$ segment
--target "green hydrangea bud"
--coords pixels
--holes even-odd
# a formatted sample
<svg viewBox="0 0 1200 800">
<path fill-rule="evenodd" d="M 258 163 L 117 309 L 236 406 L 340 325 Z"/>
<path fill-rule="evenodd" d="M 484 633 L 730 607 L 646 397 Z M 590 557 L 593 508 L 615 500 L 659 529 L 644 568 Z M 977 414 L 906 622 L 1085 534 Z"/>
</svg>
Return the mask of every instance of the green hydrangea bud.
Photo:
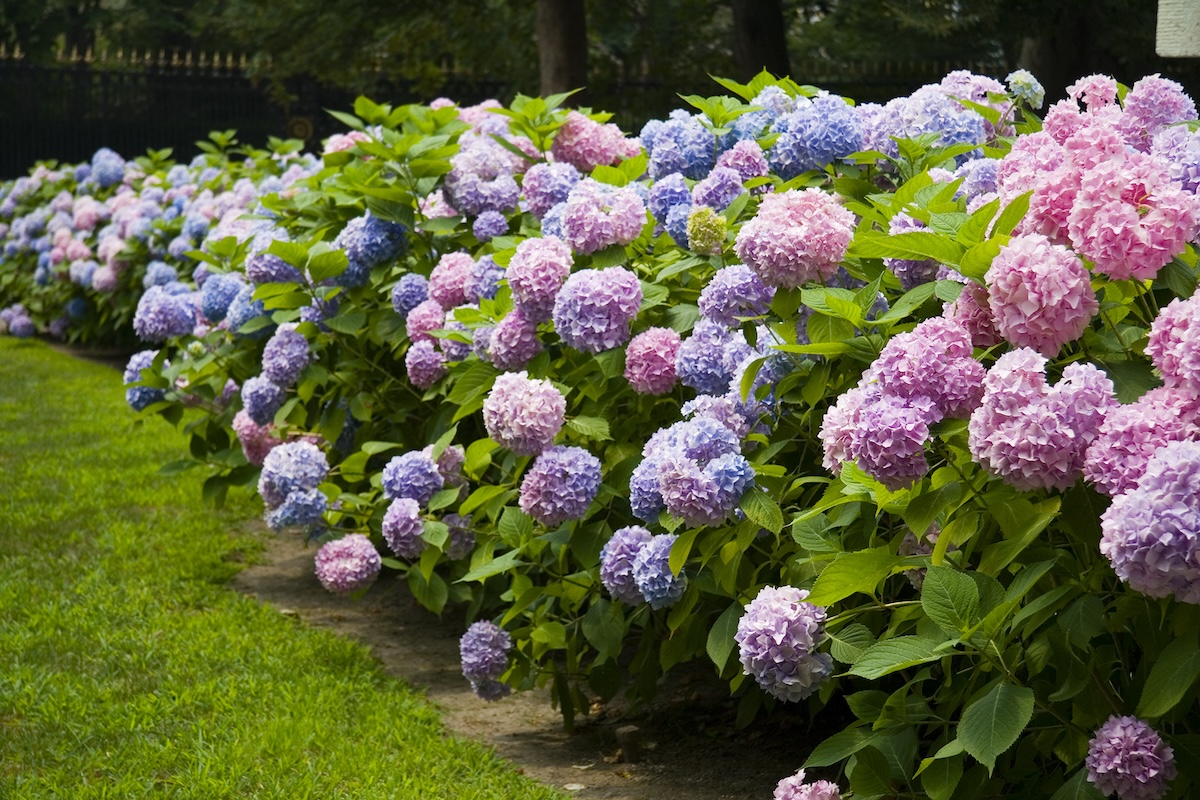
<svg viewBox="0 0 1200 800">
<path fill-rule="evenodd" d="M 705 255 L 717 255 L 722 252 L 725 242 L 727 227 L 727 221 L 724 216 L 706 206 L 697 206 L 689 214 L 687 220 L 687 234 L 690 247 L 694 252 Z"/>
</svg>

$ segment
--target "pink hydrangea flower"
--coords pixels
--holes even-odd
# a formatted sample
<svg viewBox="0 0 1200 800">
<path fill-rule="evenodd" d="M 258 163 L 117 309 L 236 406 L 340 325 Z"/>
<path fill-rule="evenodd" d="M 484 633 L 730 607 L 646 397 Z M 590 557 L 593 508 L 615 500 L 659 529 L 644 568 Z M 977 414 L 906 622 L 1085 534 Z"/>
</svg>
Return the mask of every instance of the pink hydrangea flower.
<svg viewBox="0 0 1200 800">
<path fill-rule="evenodd" d="M 525 371 L 499 375 L 483 406 L 484 424 L 489 436 L 502 446 L 519 455 L 538 455 L 550 446 L 563 425 L 566 408 L 565 397 L 547 380 L 531 379 Z"/>
<path fill-rule="evenodd" d="M 434 344 L 434 338 L 428 332 L 443 328 L 445 323 L 445 312 L 441 304 L 432 298 L 422 302 L 410 311 L 406 319 L 406 332 L 409 339 L 414 343 L 422 341 L 428 341 Z"/>
<path fill-rule="evenodd" d="M 770 286 L 794 288 L 813 281 L 824 282 L 831 277 L 844 257 L 854 232 L 855 218 L 852 212 L 842 206 L 835 197 L 818 189 L 807 189 L 766 195 L 756 216 L 745 224 L 738 234 L 734 249 L 740 259 L 754 269 L 764 283 Z"/>
<path fill-rule="evenodd" d="M 1083 475 L 1101 493 L 1114 497 L 1133 489 L 1146 470 L 1149 460 L 1158 449 L 1171 442 L 1197 439 L 1200 435 L 1199 398 L 1187 389 L 1161 387 L 1148 393 L 1132 404 L 1116 406 L 1107 413 L 1096 437 L 1086 451 Z"/>
<path fill-rule="evenodd" d="M 428 288 L 428 297 L 436 301 L 445 311 L 478 300 L 474 293 L 475 273 L 475 261 L 468 252 L 456 252 L 443 255 L 430 274 Z"/>
<path fill-rule="evenodd" d="M 570 273 L 573 261 L 570 247 L 559 238 L 529 238 L 518 244 L 507 269 L 507 277 L 512 294 L 514 305 L 522 311 L 526 318 L 535 322 L 542 322 L 550 319 L 556 297 Z"/>
<path fill-rule="evenodd" d="M 681 343 L 681 336 L 671 328 L 653 327 L 634 337 L 627 346 L 625 376 L 634 390 L 642 394 L 660 395 L 670 391 L 677 382 L 676 360 Z"/>
<path fill-rule="evenodd" d="M 363 131 L 354 130 L 344 134 L 333 134 L 326 142 L 323 152 L 325 154 L 335 153 L 351 149 L 359 142 L 371 141 L 371 137 Z"/>
<path fill-rule="evenodd" d="M 1200 389 L 1200 292 L 1187 299 L 1175 299 L 1162 310 L 1151 326 L 1145 351 L 1162 375 L 1167 385 L 1186 387 L 1195 391 Z"/>
<path fill-rule="evenodd" d="M 635 139 L 630 139 L 613 123 L 601 124 L 577 111 L 569 111 L 566 119 L 555 135 L 551 151 L 556 160 L 568 163 L 582 172 L 590 172 L 598 165 L 614 165 L 641 152 L 640 143 Z"/>
<path fill-rule="evenodd" d="M 639 236 L 647 220 L 645 203 L 632 187 L 617 187 L 600 183 L 590 178 L 583 178 L 571 191 L 564 207 L 561 222 L 563 238 L 576 252 L 590 254 L 610 246 L 629 244 Z"/>
<path fill-rule="evenodd" d="M 1100 307 L 1090 282 L 1090 276 L 1081 259 L 1065 247 L 1053 244 L 1039 233 L 1012 237 L 1008 244 L 1001 247 L 986 275 L 989 304 L 998 332 L 1017 347 L 1030 347 L 1048 358 L 1057 355 L 1063 344 L 1078 339 Z"/>
</svg>

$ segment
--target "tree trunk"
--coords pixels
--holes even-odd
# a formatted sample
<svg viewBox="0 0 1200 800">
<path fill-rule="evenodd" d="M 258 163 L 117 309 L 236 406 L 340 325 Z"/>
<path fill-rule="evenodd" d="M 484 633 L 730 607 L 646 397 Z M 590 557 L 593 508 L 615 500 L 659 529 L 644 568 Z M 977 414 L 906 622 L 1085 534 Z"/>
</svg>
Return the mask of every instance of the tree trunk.
<svg viewBox="0 0 1200 800">
<path fill-rule="evenodd" d="M 587 33 L 584 0 L 537 0 L 536 29 L 539 57 L 540 89 L 542 96 L 583 88 L 587 82 Z M 579 105 L 580 95 L 576 94 L 572 99 L 572 104 Z"/>
<path fill-rule="evenodd" d="M 734 56 L 740 80 L 748 81 L 764 69 L 777 76 L 786 76 L 791 72 L 781 0 L 732 0 L 734 31 Z"/>
</svg>

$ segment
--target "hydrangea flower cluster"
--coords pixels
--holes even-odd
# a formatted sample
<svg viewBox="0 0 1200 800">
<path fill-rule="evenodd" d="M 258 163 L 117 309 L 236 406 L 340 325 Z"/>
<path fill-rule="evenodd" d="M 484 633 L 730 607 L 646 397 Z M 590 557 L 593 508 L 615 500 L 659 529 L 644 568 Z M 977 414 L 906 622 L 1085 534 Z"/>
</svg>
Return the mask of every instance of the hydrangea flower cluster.
<svg viewBox="0 0 1200 800">
<path fill-rule="evenodd" d="M 543 349 L 542 344 L 537 335 L 537 323 L 526 318 L 520 308 L 515 308 L 495 325 L 487 339 L 486 354 L 491 363 L 502 371 L 520 370 Z"/>
<path fill-rule="evenodd" d="M 1200 439 L 1200 399 L 1190 390 L 1178 387 L 1160 387 L 1148 392 L 1132 404 L 1115 406 L 1107 414 L 1096 437 L 1086 451 L 1083 475 L 1101 493 L 1114 497 L 1133 489 L 1145 471 L 1149 460 L 1157 450 L 1170 442 Z"/>
<path fill-rule="evenodd" d="M 638 605 L 646 600 L 639 589 L 633 573 L 633 564 L 637 555 L 652 538 L 652 534 L 644 527 L 635 525 L 618 529 L 604 546 L 601 552 L 600 578 L 602 583 L 613 598 L 630 605 Z"/>
<path fill-rule="evenodd" d="M 399 456 L 393 457 L 384 468 L 382 475 L 382 485 L 384 496 L 389 499 L 410 498 L 419 503 L 422 507 L 426 506 L 435 493 L 443 488 L 445 480 L 433 458 L 422 451 L 410 451 Z"/>
<path fill-rule="evenodd" d="M 1044 372 L 1046 359 L 1029 348 L 1020 348 L 1001 356 L 985 377 L 982 403 L 972 414 L 968 426 L 970 451 L 975 461 L 1011 485 L 1022 490 L 1049 489 L 1065 490 L 1081 475 L 1087 448 L 1096 437 L 1107 413 L 1116 403 L 1112 382 L 1092 364 L 1073 363 L 1067 366 L 1059 383 L 1052 387 L 1047 385 Z"/>
<path fill-rule="evenodd" d="M 771 131 L 778 134 L 778 138 L 767 154 L 768 161 L 776 173 L 787 181 L 806 171 L 822 169 L 835 160 L 845 157 L 863 148 L 863 125 L 859 113 L 841 97 L 822 92 L 810 100 L 803 98 L 796 101 L 796 110 L 777 119 L 771 127 Z"/>
<path fill-rule="evenodd" d="M 328 473 L 328 463 L 323 452 L 316 445 L 306 441 L 292 441 L 276 446 L 264 457 L 258 490 L 268 508 L 267 522 L 275 530 L 296 526 L 308 527 L 318 523 L 327 508 L 327 500 L 317 488 Z"/>
<path fill-rule="evenodd" d="M 478 621 L 470 625 L 460 640 L 460 654 L 463 674 L 468 680 L 477 696 L 489 701 L 501 699 L 510 692 L 510 688 L 498 680 L 508 667 L 508 654 L 513 644 L 511 636 L 504 630 L 490 621 Z"/>
<path fill-rule="evenodd" d="M 262 466 L 267 455 L 276 447 L 282 443 L 280 439 L 273 435 L 274 425 L 270 424 L 261 426 L 254 422 L 244 409 L 236 414 L 232 421 L 232 429 L 237 437 L 248 462 L 256 466 Z"/>
<path fill-rule="evenodd" d="M 405 354 L 405 363 L 407 376 L 414 386 L 421 389 L 427 389 L 443 377 L 446 373 L 445 361 L 446 357 L 442 352 L 438 350 L 433 341 L 427 339 L 413 343 Z"/>
<path fill-rule="evenodd" d="M 268 341 L 264 349 L 262 360 L 262 376 L 282 387 L 291 387 L 309 362 L 308 340 L 296 330 L 296 325 L 289 323 L 280 326 Z"/>
<path fill-rule="evenodd" d="M 627 245 L 639 236 L 646 222 L 646 209 L 642 197 L 631 187 L 619 187 L 600 183 L 590 178 L 582 178 L 570 192 L 562 213 L 561 226 L 563 238 L 577 253 L 590 254 L 613 245 Z"/>
<path fill-rule="evenodd" d="M 128 387 L 125 391 L 126 401 L 134 411 L 140 411 L 152 404 L 165 399 L 165 389 L 146 386 L 129 386 L 143 380 L 142 371 L 150 367 L 158 353 L 158 350 L 145 350 L 134 354 L 128 361 L 123 374 L 123 382 Z M 11 331 L 11 320 L 5 320 Z"/>
<path fill-rule="evenodd" d="M 623 267 L 610 267 L 603 269 L 588 269 L 571 274 L 564 283 L 555 300 L 553 311 L 553 319 L 556 331 L 565 343 L 583 352 L 598 353 L 616 347 L 629 341 L 631 325 L 636 317 L 642 301 L 642 287 L 636 275 Z"/>
<path fill-rule="evenodd" d="M 1151 325 L 1145 351 L 1162 375 L 1167 386 L 1200 390 L 1200 292 L 1187 299 L 1177 298 L 1165 307 Z"/>
<path fill-rule="evenodd" d="M 245 285 L 244 281 L 235 273 L 211 275 L 204 283 L 200 293 L 200 308 L 205 318 L 212 322 L 219 322 L 225 319 L 227 312 L 235 297 L 241 292 Z M 93 275 L 93 283 L 97 276 Z"/>
<path fill-rule="evenodd" d="M 431 272 L 428 283 L 428 297 L 437 302 L 445 311 L 477 299 L 473 291 L 475 280 L 475 262 L 468 252 L 452 252 L 442 256 Z"/>
<path fill-rule="evenodd" d="M 820 780 L 809 783 L 805 783 L 805 769 L 800 769 L 797 773 L 781 780 L 777 785 L 772 800 L 843 800 L 839 789 L 836 783 L 824 780 Z"/>
<path fill-rule="evenodd" d="M 674 605 L 682 596 L 687 586 L 686 576 L 681 571 L 677 576 L 671 569 L 669 563 L 670 552 L 678 537 L 672 534 L 662 534 L 651 537 L 634 555 L 629 571 L 639 594 L 655 611 Z"/>
<path fill-rule="evenodd" d="M 734 200 L 745 193 L 741 174 L 731 167 L 717 165 L 703 180 L 697 183 L 692 191 L 692 202 L 694 206 L 705 206 L 716 212 L 722 212 L 731 205 Z"/>
<path fill-rule="evenodd" d="M 561 162 L 541 162 L 530 167 L 525 174 L 522 183 L 523 208 L 539 220 L 543 219 L 549 210 L 560 203 L 565 202 L 571 190 L 582 176 L 579 171 L 569 163 Z"/>
<path fill-rule="evenodd" d="M 820 433 L 824 448 L 824 466 L 839 475 L 844 464 L 852 461 L 893 491 L 912 485 L 929 469 L 923 448 L 929 437 L 929 426 L 946 417 L 967 417 L 981 401 L 984 368 L 972 358 L 971 334 L 952 320 L 938 316 L 920 323 L 914 330 L 894 336 L 862 378 L 858 386 L 843 395 L 825 416 Z"/>
<path fill-rule="evenodd" d="M 1054 244 L 1044 236 L 1034 233 L 1014 237 L 1000 249 L 986 275 L 989 305 L 998 332 L 1016 347 L 1029 347 L 1049 358 L 1056 356 L 1063 345 L 1080 337 L 1098 310 L 1099 303 L 1091 286 L 1090 274 L 1079 257 L 1065 247 Z"/>
<path fill-rule="evenodd" d="M 744 224 L 738 234 L 734 249 L 738 256 L 755 271 L 767 286 L 794 288 L 812 281 L 825 281 L 834 273 L 845 255 L 854 232 L 855 220 L 853 213 L 842 206 L 835 197 L 818 189 L 808 189 L 801 191 L 792 190 L 766 195 L 756 216 Z"/>
<path fill-rule="evenodd" d="M 391 300 L 393 307 L 397 314 L 406 319 L 410 312 L 428 299 L 428 279 L 424 276 L 417 273 L 405 273 L 393 287 L 391 294 Z"/>
<path fill-rule="evenodd" d="M 722 253 L 725 245 L 728 223 L 724 215 L 718 213 L 706 205 L 696 205 L 687 213 L 685 225 L 686 247 L 702 255 L 716 256 Z"/>
<path fill-rule="evenodd" d="M 315 570 L 317 578 L 326 590 L 340 594 L 346 594 L 369 587 L 377 578 L 383 563 L 371 540 L 361 534 L 348 534 L 342 538 L 324 543 L 315 556 Z"/>
<path fill-rule="evenodd" d="M 519 243 L 507 269 L 507 275 L 515 306 L 522 311 L 525 318 L 537 323 L 549 320 L 553 311 L 555 299 L 571 271 L 573 260 L 570 247 L 558 238 L 530 238 Z"/>
<path fill-rule="evenodd" d="M 499 375 L 482 408 L 485 427 L 490 437 L 502 446 L 519 455 L 538 455 L 550 447 L 563 425 L 566 406 L 565 397 L 547 380 L 531 379 L 525 371 Z"/>
<path fill-rule="evenodd" d="M 775 295 L 775 289 L 764 284 L 757 274 L 744 264 L 733 264 L 720 269 L 701 291 L 698 303 L 702 317 L 732 329 L 739 324 L 738 317 L 752 317 L 766 314 Z"/>
<path fill-rule="evenodd" d="M 1136 590 L 1151 597 L 1174 595 L 1179 602 L 1200 604 L 1200 505 L 1195 488 L 1200 477 L 1200 442 L 1179 441 L 1163 445 L 1150 459 L 1135 488 L 1117 497 L 1101 517 L 1102 537 L 1099 550 L 1110 560 L 1118 577 Z"/>
<path fill-rule="evenodd" d="M 286 399 L 286 389 L 276 384 L 264 376 L 256 376 L 246 380 L 241 389 L 241 393 L 244 409 L 248 415 L 257 425 L 264 426 L 273 422 L 276 413 L 283 405 Z"/>
<path fill-rule="evenodd" d="M 195 308 L 189 295 L 172 294 L 160 286 L 152 286 L 142 296 L 138 303 L 133 322 L 135 332 L 144 342 L 159 343 L 171 338 L 187 335 L 192 332 L 196 321 Z"/>
<path fill-rule="evenodd" d="M 684 177 L 698 181 L 710 172 L 714 164 L 715 136 L 703 123 L 701 115 L 692 115 L 682 110 L 674 110 L 667 120 L 650 120 L 643 128 L 639 137 L 650 158 L 649 173 L 654 180 L 659 180 L 673 173 L 682 173 Z"/>
<path fill-rule="evenodd" d="M 582 518 L 598 493 L 601 474 L 601 463 L 596 457 L 582 448 L 570 446 L 550 446 L 539 455 L 523 479 L 520 490 L 519 505 L 522 510 L 547 527 L 555 527 L 566 521 Z"/>
<path fill-rule="evenodd" d="M 1196 104 L 1185 92 L 1179 83 L 1162 77 L 1157 73 L 1139 79 L 1126 95 L 1120 125 L 1120 130 L 1126 141 L 1142 152 L 1149 151 L 1154 134 L 1165 127 L 1197 118 Z"/>
<path fill-rule="evenodd" d="M 823 628 L 828 615 L 824 608 L 807 602 L 808 592 L 789 586 L 765 586 L 747 606 L 738 624 L 735 636 L 744 674 L 752 676 L 762 689 L 773 696 L 787 702 L 795 702 L 809 697 L 832 672 L 832 659 L 828 654 L 815 652 L 827 636 Z"/>
<path fill-rule="evenodd" d="M 930 259 L 919 260 L 890 258 L 883 258 L 884 263 L 895 275 L 899 281 L 903 290 L 907 291 L 937 278 L 940 265 L 937 261 Z M 894 235 L 926 229 L 924 223 L 904 212 L 898 212 L 889 222 L 889 235 Z"/>
<path fill-rule="evenodd" d="M 1045 97 L 1045 91 L 1042 85 L 1028 70 L 1018 69 L 1008 75 L 1005 80 L 1011 95 L 1017 99 L 1025 103 L 1031 108 L 1038 109 L 1042 107 Z"/>
<path fill-rule="evenodd" d="M 1135 717 L 1112 715 L 1096 732 L 1090 741 L 1085 762 L 1088 780 L 1104 795 L 1116 794 L 1119 800 L 1157 800 L 1167 793 L 1167 783 L 1177 777 L 1174 752 L 1146 722 Z"/>
<path fill-rule="evenodd" d="M 639 154 L 641 149 L 637 140 L 627 138 L 615 124 L 597 122 L 577 111 L 568 111 L 566 119 L 555 135 L 551 151 L 555 161 L 568 164 L 586 174 L 601 165 L 614 166 L 622 160 Z"/>
<path fill-rule="evenodd" d="M 423 527 L 420 504 L 414 499 L 407 497 L 400 497 L 393 500 L 386 511 L 382 524 L 382 535 L 389 548 L 398 556 L 410 560 L 417 560 L 425 548 L 425 542 L 422 537 Z"/>
<path fill-rule="evenodd" d="M 682 383 L 704 394 L 721 394 L 728 390 L 735 371 L 745 357 L 753 352 L 740 331 L 732 331 L 722 324 L 702 318 L 694 327 L 690 336 L 681 343 L 677 356 L 676 371 Z"/>
<path fill-rule="evenodd" d="M 652 327 L 634 337 L 626 348 L 626 363 L 624 375 L 634 390 L 642 394 L 660 395 L 669 392 L 675 385 L 678 378 L 676 364 L 681 342 L 680 335 L 671 328 Z"/>
</svg>

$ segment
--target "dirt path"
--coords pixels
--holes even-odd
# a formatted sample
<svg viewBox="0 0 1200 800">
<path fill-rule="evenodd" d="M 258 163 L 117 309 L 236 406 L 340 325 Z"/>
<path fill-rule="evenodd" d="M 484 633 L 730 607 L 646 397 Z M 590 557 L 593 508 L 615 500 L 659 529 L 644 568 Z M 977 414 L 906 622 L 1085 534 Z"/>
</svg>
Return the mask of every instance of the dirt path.
<svg viewBox="0 0 1200 800">
<path fill-rule="evenodd" d="M 452 732 L 487 742 L 531 777 L 580 798 L 610 798 L 614 800 L 687 800 L 770 799 L 776 782 L 800 766 L 815 736 L 794 710 L 756 723 L 747 731 L 734 731 L 732 705 L 722 696 L 723 686 L 701 674 L 676 680 L 653 710 L 623 718 L 603 712 L 578 724 L 575 734 L 564 733 L 560 718 L 544 692 L 523 693 L 491 704 L 475 698 L 459 671 L 458 639 L 463 624 L 450 613 L 442 622 L 415 603 L 402 581 L 382 580 L 358 603 L 325 592 L 312 573 L 313 548 L 303 548 L 296 539 L 265 535 L 264 563 L 248 567 L 234 581 L 235 588 L 311 625 L 328 628 L 366 644 L 390 673 L 422 689 L 444 712 L 445 723 Z M 618 750 L 616 729 L 633 724 L 638 727 L 643 751 L 637 763 L 624 763 L 614 758 Z"/>
</svg>

